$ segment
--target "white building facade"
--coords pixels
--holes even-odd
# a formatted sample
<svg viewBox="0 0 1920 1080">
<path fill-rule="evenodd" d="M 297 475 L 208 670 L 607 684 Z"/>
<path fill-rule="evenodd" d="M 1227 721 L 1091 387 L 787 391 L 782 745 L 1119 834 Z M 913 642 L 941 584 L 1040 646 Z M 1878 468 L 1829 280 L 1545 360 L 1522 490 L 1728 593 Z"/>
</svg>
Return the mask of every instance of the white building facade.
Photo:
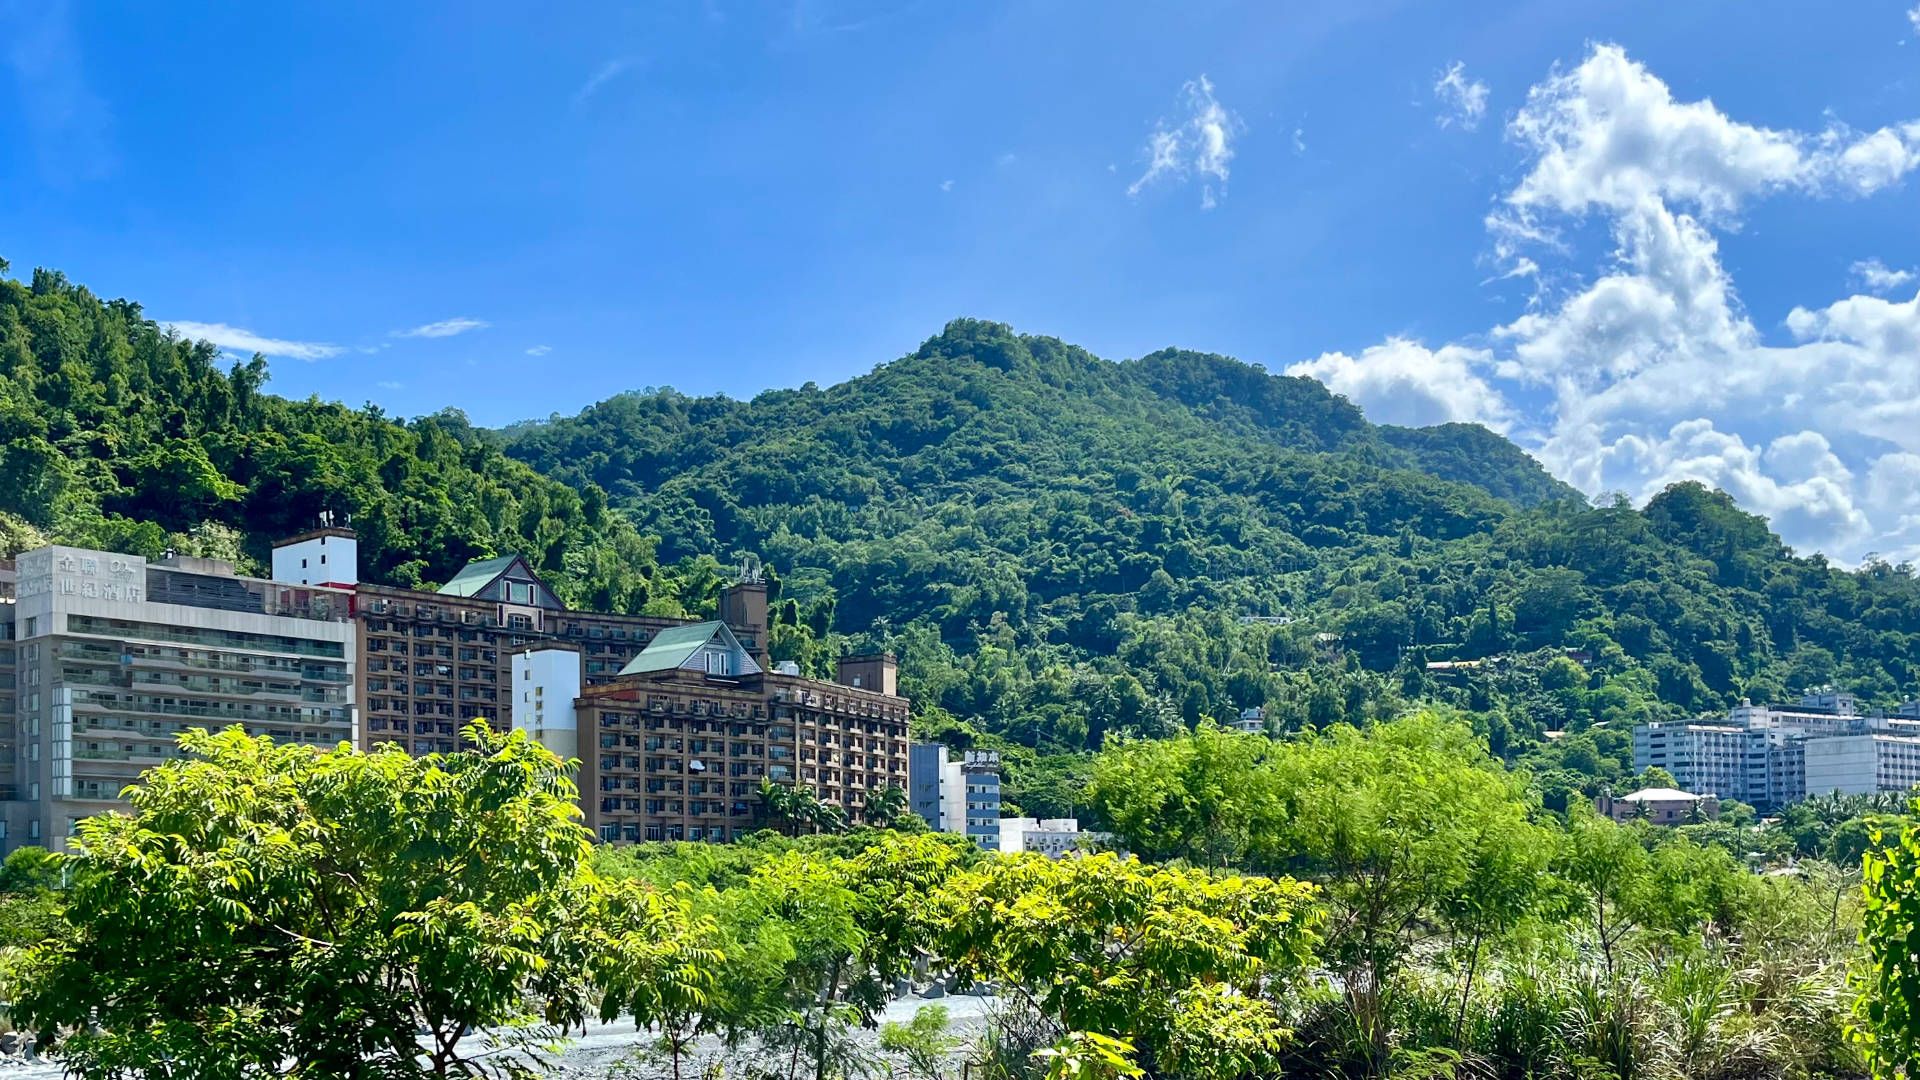
<svg viewBox="0 0 1920 1080">
<path fill-rule="evenodd" d="M 1792 707 L 1756 706 L 1746 702 L 1730 710 L 1725 720 L 1643 724 L 1634 729 L 1635 768 L 1662 767 L 1686 790 L 1766 807 L 1781 807 L 1815 794 L 1902 791 L 1920 783 L 1920 715 L 1909 715 L 1910 702 L 1890 716 L 1867 715 L 1850 694 L 1825 689 L 1809 693 Z"/>
</svg>

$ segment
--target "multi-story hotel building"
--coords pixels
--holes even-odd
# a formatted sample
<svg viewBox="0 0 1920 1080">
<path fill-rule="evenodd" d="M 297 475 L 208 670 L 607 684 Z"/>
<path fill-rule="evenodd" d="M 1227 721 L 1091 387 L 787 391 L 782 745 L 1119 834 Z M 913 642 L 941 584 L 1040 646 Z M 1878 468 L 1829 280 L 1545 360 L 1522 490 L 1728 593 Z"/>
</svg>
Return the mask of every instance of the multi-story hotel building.
<svg viewBox="0 0 1920 1080">
<path fill-rule="evenodd" d="M 846 657 L 834 683 L 802 678 L 793 668 L 769 670 L 767 586 L 751 571 L 722 591 L 717 620 L 703 622 L 569 610 L 520 556 L 473 561 L 435 592 L 360 583 L 354 533 L 326 527 L 275 545 L 274 576 L 289 581 L 320 581 L 353 588 L 360 632 L 361 702 L 366 745 L 399 744 L 417 754 L 456 750 L 461 726 L 475 718 L 523 728 L 562 756 L 582 759 L 580 784 L 587 823 L 603 840 L 730 839 L 764 822 L 757 793 L 761 779 L 806 786 L 857 821 L 869 793 L 907 782 L 907 702 L 899 696 L 892 657 Z"/>
<path fill-rule="evenodd" d="M 326 527 L 279 542 L 273 549 L 274 577 L 285 582 L 321 581 L 355 591 L 354 615 L 360 627 L 360 703 L 366 746 L 397 744 L 416 754 L 456 751 L 461 727 L 476 717 L 504 730 L 511 712 L 508 687 L 514 651 L 536 644 L 562 642 L 577 647 L 585 685 L 608 682 L 660 632 L 682 624 L 685 620 L 569 610 L 521 557 L 511 555 L 471 562 L 438 590 L 405 589 L 359 581 L 356 534 L 347 529 Z M 737 616 L 758 615 L 757 621 L 733 627 L 745 639 L 757 643 L 767 633 L 764 585 L 748 585 L 760 591 L 759 607 L 740 605 Z"/>
<path fill-rule="evenodd" d="M 60 849 L 79 819 L 123 805 L 118 794 L 146 768 L 178 756 L 177 735 L 193 726 L 217 730 L 235 724 L 277 740 L 325 747 L 358 740 L 354 701 L 357 648 L 349 591 L 314 585 L 297 585 L 238 576 L 226 561 L 181 557 L 151 563 L 137 556 L 52 545 L 24 554 L 1 572 L 0 601 L 0 847 L 36 844 Z"/>
<path fill-rule="evenodd" d="M 908 702 L 897 694 L 895 661 L 891 655 L 842 658 L 835 683 L 802 678 L 788 665 L 769 671 L 764 650 L 750 646 L 724 619 L 662 630 L 615 678 L 584 689 L 568 645 L 530 646 L 514 658 L 512 721 L 562 755 L 581 758 L 581 800 L 587 824 L 603 841 L 730 840 L 766 823 L 758 795 L 762 781 L 806 787 L 857 822 L 870 795 L 888 787 L 907 786 Z"/>
</svg>

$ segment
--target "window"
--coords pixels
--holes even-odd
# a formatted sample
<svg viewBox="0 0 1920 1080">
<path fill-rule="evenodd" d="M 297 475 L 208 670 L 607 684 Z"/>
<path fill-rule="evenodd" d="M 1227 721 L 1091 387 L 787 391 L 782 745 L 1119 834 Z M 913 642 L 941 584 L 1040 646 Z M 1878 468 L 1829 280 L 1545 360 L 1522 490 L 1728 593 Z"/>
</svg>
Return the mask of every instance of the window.
<svg viewBox="0 0 1920 1080">
<path fill-rule="evenodd" d="M 304 569 L 308 568 L 308 558 L 302 558 L 301 563 L 301 568 Z"/>
<path fill-rule="evenodd" d="M 712 650 L 707 653 L 707 674 L 725 676 L 730 674 L 731 660 L 730 654 L 721 650 Z"/>
</svg>

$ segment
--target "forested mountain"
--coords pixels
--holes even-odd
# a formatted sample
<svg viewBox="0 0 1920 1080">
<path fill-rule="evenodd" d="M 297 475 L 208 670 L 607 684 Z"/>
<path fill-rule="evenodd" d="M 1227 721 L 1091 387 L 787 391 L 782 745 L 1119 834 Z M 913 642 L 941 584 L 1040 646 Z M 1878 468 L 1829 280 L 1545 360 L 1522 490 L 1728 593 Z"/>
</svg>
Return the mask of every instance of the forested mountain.
<svg viewBox="0 0 1920 1080">
<path fill-rule="evenodd" d="M 352 516 L 371 579 L 399 583 L 444 580 L 473 556 L 523 550 L 549 574 L 562 594 L 581 602 L 636 607 L 655 602 L 676 583 L 659 582 L 651 545 L 593 489 L 575 489 L 509 458 L 454 410 L 402 423 L 371 404 L 358 410 L 335 402 L 287 400 L 262 391 L 269 373 L 262 358 L 221 371 L 215 347 L 166 335 L 132 301 L 102 301 L 55 271 L 37 270 L 28 283 L 0 278 L 0 538 L 9 553 L 47 538 L 158 557 L 166 548 L 261 561 L 273 539 L 312 527 L 322 509 Z"/>
<path fill-rule="evenodd" d="M 1016 760 L 1015 791 L 1033 810 L 1067 809 L 1071 758 L 1042 767 L 1028 750 L 1090 749 L 1114 730 L 1156 735 L 1258 706 L 1281 728 L 1381 717 L 1423 698 L 1470 708 L 1498 753 L 1592 781 L 1624 770 L 1629 725 L 1835 681 L 1883 705 L 1920 691 L 1920 581 L 1904 566 L 1841 570 L 1794 554 L 1723 494 L 1681 484 L 1642 507 L 1588 505 L 1507 440 L 1476 426 L 1380 428 L 1320 385 L 1217 356 L 1167 350 L 1121 364 L 992 323 L 958 320 L 915 352 L 837 386 L 768 391 L 748 401 L 656 391 L 621 395 L 568 417 L 486 432 L 453 410 L 404 422 L 367 407 L 268 395 L 263 360 L 221 370 L 212 346 L 170 338 L 128 301 L 104 302 L 52 271 L 0 282 L 0 537 L 12 551 L 46 536 L 156 555 L 166 547 L 259 557 L 270 538 L 306 527 L 323 508 L 353 515 L 370 581 L 440 582 L 470 557 L 522 550 L 574 603 L 670 613 L 707 611 L 728 561 L 757 553 L 777 578 L 775 652 L 824 674 L 843 645 L 894 647 L 923 721 L 953 739 L 1002 738 Z M 1435 672 L 1436 660 L 1489 660 Z"/>
<path fill-rule="evenodd" d="M 1114 728 L 1151 733 L 1261 705 L 1284 727 L 1385 714 L 1418 697 L 1475 708 L 1499 750 L 1520 756 L 1548 729 L 1577 733 L 1534 763 L 1603 774 L 1624 768 L 1629 725 L 1838 681 L 1886 704 L 1919 691 L 1920 584 L 1907 569 L 1876 565 L 1850 573 L 1793 553 L 1723 494 L 1680 484 L 1641 508 L 1590 505 L 1508 441 L 1477 426 L 1378 428 L 1320 385 L 1221 357 L 1168 350 L 1119 364 L 993 323 L 959 320 L 909 355 L 840 385 L 765 392 L 750 401 L 687 397 L 669 390 L 621 395 L 579 413 L 504 431 L 507 453 L 572 484 L 601 486 L 670 557 L 755 551 L 786 576 L 789 621 L 890 642 L 904 653 L 913 692 L 983 730 L 1035 745 L 1087 746 Z M 1427 660 L 1504 660 L 1430 674 Z"/>
</svg>

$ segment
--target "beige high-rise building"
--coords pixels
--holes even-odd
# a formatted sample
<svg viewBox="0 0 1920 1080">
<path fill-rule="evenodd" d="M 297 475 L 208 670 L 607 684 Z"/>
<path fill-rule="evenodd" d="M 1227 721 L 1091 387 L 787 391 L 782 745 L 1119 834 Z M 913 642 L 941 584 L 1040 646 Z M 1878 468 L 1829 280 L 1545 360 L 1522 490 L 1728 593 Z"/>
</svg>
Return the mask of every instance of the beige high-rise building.
<svg viewBox="0 0 1920 1080">
<path fill-rule="evenodd" d="M 238 577 L 230 563 L 182 556 L 152 563 L 138 556 L 52 545 L 23 554 L 0 574 L 0 850 L 33 844 L 60 849 L 79 819 L 124 805 L 119 793 L 145 769 L 180 756 L 176 737 L 193 726 L 216 730 L 235 724 L 282 742 L 325 747 L 359 740 L 355 703 L 357 643 L 349 590 Z"/>
</svg>

